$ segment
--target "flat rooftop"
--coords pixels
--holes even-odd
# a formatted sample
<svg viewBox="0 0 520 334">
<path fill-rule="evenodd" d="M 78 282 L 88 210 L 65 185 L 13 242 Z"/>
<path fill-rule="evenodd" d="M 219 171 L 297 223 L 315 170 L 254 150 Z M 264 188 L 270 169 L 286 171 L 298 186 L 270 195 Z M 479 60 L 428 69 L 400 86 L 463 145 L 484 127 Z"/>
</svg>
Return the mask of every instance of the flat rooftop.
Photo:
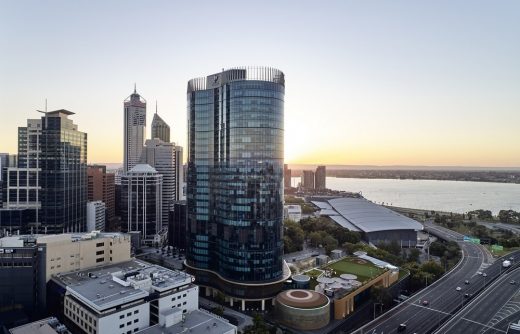
<svg viewBox="0 0 520 334">
<path fill-rule="evenodd" d="M 232 325 L 226 320 L 222 318 L 205 311 L 200 310 L 196 310 L 189 313 L 185 314 L 184 321 L 179 322 L 169 327 L 165 327 L 158 324 L 137 332 L 139 334 L 176 334 L 180 333 L 201 334 L 205 334 L 209 333 L 214 334 L 224 334 L 232 331 L 236 334 L 236 326 Z"/>
<path fill-rule="evenodd" d="M 389 230 L 423 230 L 423 225 L 416 221 L 384 207 L 373 203 L 363 198 L 340 198 L 330 199 L 323 202 L 313 201 L 312 203 L 322 209 L 320 215 L 328 216 L 340 225 L 350 230 L 357 231 L 361 231 L 366 233 Z"/>
<path fill-rule="evenodd" d="M 43 319 L 33 322 L 17 327 L 11 329 L 8 331 L 12 334 L 58 334 L 56 333 L 65 334 L 71 334 L 54 316 L 49 318 Z"/>
<path fill-rule="evenodd" d="M 129 261 L 60 274 L 54 275 L 52 279 L 59 284 L 63 286 L 76 298 L 98 312 L 145 297 L 154 292 L 162 292 L 194 282 L 194 277 L 182 271 L 172 270 L 156 265 L 134 259 Z"/>
</svg>

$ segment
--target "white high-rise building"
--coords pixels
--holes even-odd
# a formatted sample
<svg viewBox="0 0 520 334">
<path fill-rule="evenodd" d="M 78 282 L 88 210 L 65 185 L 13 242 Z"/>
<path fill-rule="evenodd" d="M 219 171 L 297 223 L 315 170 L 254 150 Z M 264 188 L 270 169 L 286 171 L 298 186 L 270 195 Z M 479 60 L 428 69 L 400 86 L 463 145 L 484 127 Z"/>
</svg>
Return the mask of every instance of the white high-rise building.
<svg viewBox="0 0 520 334">
<path fill-rule="evenodd" d="M 123 174 L 121 178 L 121 228 L 123 232 L 128 232 L 137 231 L 141 232 L 143 242 L 148 244 L 155 243 L 161 243 L 160 237 L 166 235 L 165 230 L 167 226 L 163 226 L 162 212 L 162 193 L 163 175 L 159 174 L 154 168 L 147 164 L 138 164 L 129 171 Z"/>
<path fill-rule="evenodd" d="M 175 152 L 176 158 L 175 156 L 176 170 L 176 185 L 177 189 L 176 192 L 176 201 L 182 200 L 186 200 L 185 191 L 184 169 L 183 160 L 183 147 L 181 146 L 175 146 Z"/>
<path fill-rule="evenodd" d="M 106 206 L 104 202 L 99 200 L 97 201 L 87 202 L 87 232 L 96 231 L 105 231 L 105 220 Z"/>
<path fill-rule="evenodd" d="M 125 173 L 138 164 L 141 156 L 145 139 L 146 117 L 146 100 L 139 95 L 134 87 L 134 93 L 129 96 L 124 102 L 124 165 L 123 167 Z"/>
<path fill-rule="evenodd" d="M 141 163 L 150 165 L 161 175 L 163 176 L 162 191 L 162 227 L 168 226 L 168 220 L 170 204 L 174 201 L 178 201 L 178 192 L 177 188 L 179 171 L 177 167 L 176 158 L 177 157 L 176 150 L 177 146 L 173 143 L 167 143 L 157 138 L 146 140 L 146 141 L 141 158 Z"/>
</svg>

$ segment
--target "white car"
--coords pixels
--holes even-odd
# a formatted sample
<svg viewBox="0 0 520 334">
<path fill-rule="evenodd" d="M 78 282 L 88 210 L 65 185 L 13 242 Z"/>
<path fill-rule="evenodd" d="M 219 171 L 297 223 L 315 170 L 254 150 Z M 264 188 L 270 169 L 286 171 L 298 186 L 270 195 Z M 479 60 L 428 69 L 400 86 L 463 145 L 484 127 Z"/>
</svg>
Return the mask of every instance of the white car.
<svg viewBox="0 0 520 334">
<path fill-rule="evenodd" d="M 456 287 L 456 291 L 461 291 L 461 287 Z"/>
<path fill-rule="evenodd" d="M 476 273 L 479 275 L 481 275 L 484 274 L 480 271 Z"/>
<path fill-rule="evenodd" d="M 487 277 L 487 274 L 485 273 L 483 273 L 483 277 Z"/>
</svg>

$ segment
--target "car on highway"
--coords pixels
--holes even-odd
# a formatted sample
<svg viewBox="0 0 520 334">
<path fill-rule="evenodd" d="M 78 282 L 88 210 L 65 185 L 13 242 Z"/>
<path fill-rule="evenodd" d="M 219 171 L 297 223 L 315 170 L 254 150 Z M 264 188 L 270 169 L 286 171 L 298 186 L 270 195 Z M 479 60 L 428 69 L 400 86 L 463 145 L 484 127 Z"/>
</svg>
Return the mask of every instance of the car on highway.
<svg viewBox="0 0 520 334">
<path fill-rule="evenodd" d="M 399 325 L 397 329 L 398 332 L 402 332 L 406 331 L 407 326 L 405 326 L 407 325 L 403 323 Z"/>
<path fill-rule="evenodd" d="M 516 283 L 516 281 L 515 280 L 511 280 L 510 283 L 510 284 L 515 285 Z"/>
<path fill-rule="evenodd" d="M 427 300 L 423 300 L 422 303 L 424 306 L 428 306 L 429 305 L 429 301 Z"/>
<path fill-rule="evenodd" d="M 464 284 L 468 285 L 469 284 L 470 284 L 469 280 L 465 280 Z"/>
<path fill-rule="evenodd" d="M 485 273 L 482 274 L 483 277 L 487 277 L 487 274 Z"/>
<path fill-rule="evenodd" d="M 478 275 L 482 275 L 484 274 L 480 271 L 478 271 L 477 273 Z"/>
<path fill-rule="evenodd" d="M 464 296 L 465 298 L 469 298 L 471 295 L 469 293 L 465 293 Z"/>
<path fill-rule="evenodd" d="M 456 287 L 456 291 L 461 291 L 461 287 Z"/>
</svg>

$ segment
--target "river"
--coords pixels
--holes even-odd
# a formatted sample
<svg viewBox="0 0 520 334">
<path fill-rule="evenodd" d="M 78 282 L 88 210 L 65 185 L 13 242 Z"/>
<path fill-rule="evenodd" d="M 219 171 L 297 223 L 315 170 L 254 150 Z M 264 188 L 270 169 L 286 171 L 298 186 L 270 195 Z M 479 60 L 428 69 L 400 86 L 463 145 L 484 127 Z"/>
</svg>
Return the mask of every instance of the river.
<svg viewBox="0 0 520 334">
<path fill-rule="evenodd" d="M 327 188 L 352 192 L 361 192 L 364 197 L 376 203 L 402 207 L 464 213 L 472 210 L 481 209 L 490 210 L 496 215 L 501 209 L 511 209 L 520 212 L 520 184 L 481 182 L 457 181 L 422 180 L 374 179 L 352 178 L 344 178 L 326 177 Z M 300 181 L 300 177 L 292 177 L 292 183 L 295 187 Z"/>
</svg>

